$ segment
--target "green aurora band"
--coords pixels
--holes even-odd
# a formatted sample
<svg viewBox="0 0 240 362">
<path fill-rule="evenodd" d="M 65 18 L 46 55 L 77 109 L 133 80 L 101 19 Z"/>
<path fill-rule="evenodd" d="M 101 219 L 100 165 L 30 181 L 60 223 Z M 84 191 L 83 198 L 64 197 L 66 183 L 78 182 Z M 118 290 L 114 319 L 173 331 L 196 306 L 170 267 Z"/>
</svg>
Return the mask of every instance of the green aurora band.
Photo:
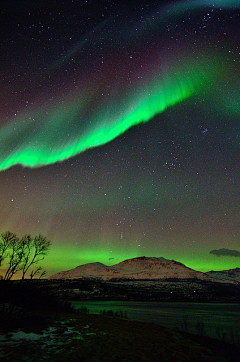
<svg viewBox="0 0 240 362">
<path fill-rule="evenodd" d="M 12 110 L 16 109 L 16 116 L 0 129 L 0 172 L 18 164 L 24 167 L 37 168 L 66 160 L 79 154 L 91 148 L 106 144 L 136 125 L 147 122 L 170 107 L 202 92 L 208 91 L 218 99 L 216 103 L 218 107 L 228 102 L 227 108 L 234 114 L 239 114 L 238 82 L 230 100 L 224 92 L 225 86 L 221 87 L 222 96 L 215 85 L 219 85 L 222 79 L 224 84 L 230 67 L 224 61 L 228 57 L 213 53 L 209 55 L 209 48 L 203 49 L 197 38 L 197 47 L 192 48 L 189 42 L 187 46 L 187 54 L 179 56 L 177 47 L 173 51 L 168 51 L 172 46 L 163 48 L 163 54 L 159 53 L 158 47 L 149 49 L 149 53 L 144 49 L 145 53 L 140 64 L 134 64 L 132 69 L 127 60 L 130 51 L 141 54 L 141 46 L 142 39 L 152 39 L 152 35 L 161 37 L 161 28 L 169 20 L 184 16 L 188 16 L 188 12 L 203 12 L 208 9 L 235 9 L 240 7 L 240 0 L 216 0 L 212 2 L 205 0 L 190 0 L 188 1 L 179 1 L 172 5 L 160 6 L 154 17 L 154 22 L 151 18 L 146 18 L 144 22 L 130 21 L 135 31 L 126 30 L 126 26 L 115 27 L 115 18 L 102 23 L 88 33 L 83 35 L 82 39 L 70 49 L 47 70 L 43 77 L 53 79 L 52 87 L 58 89 L 57 101 L 51 93 L 47 99 L 43 99 L 46 95 L 39 96 L 39 89 L 35 89 L 36 101 L 32 102 L 32 108 L 19 113 L 19 105 L 10 105 Z M 68 72 L 68 61 L 75 57 L 75 62 L 86 66 L 86 60 L 91 53 L 95 53 L 95 60 L 91 65 L 84 68 L 87 72 L 86 79 L 80 79 L 78 83 L 78 92 L 74 87 L 70 89 L 63 89 L 54 83 L 54 77 L 61 78 L 61 71 Z M 103 54 L 109 57 L 104 73 L 99 65 Z M 100 42 L 104 49 L 103 53 L 99 52 L 96 43 Z M 121 51 L 116 53 L 120 48 L 125 48 L 125 58 L 121 58 Z M 112 40 L 107 29 L 110 21 L 112 32 Z M 194 59 L 189 57 L 190 53 L 194 54 Z M 131 74 L 131 82 L 126 78 Z"/>
<path fill-rule="evenodd" d="M 79 250 L 79 248 L 68 248 L 59 246 L 56 248 L 52 248 L 52 252 L 44 259 L 43 266 L 48 270 L 50 275 L 62 270 L 68 270 L 81 265 L 93 262 L 100 262 L 106 265 L 113 265 L 125 260 L 139 256 L 143 256 L 142 250 L 137 252 L 134 248 L 128 251 L 121 247 L 117 250 L 115 249 L 112 254 L 99 248 L 93 247 L 94 248 L 87 247 L 83 249 Z M 164 257 L 168 259 L 174 259 L 183 263 L 188 267 L 199 271 L 206 272 L 210 270 L 222 270 L 239 266 L 239 258 L 228 257 L 220 258 L 210 254 L 208 250 L 203 250 L 200 254 L 199 258 L 195 259 L 185 249 L 178 252 L 178 256 L 176 259 L 176 252 L 165 252 Z M 145 251 L 143 255 L 151 257 L 155 253 L 152 251 Z"/>
<path fill-rule="evenodd" d="M 185 100 L 203 90 L 205 93 L 207 88 L 211 87 L 219 73 L 221 62 L 217 63 L 208 59 L 197 63 L 195 59 L 190 61 L 184 60 L 184 67 L 173 66 L 159 76 L 153 76 L 140 85 L 135 86 L 132 92 L 119 91 L 117 96 L 112 95 L 110 99 L 106 96 L 99 102 L 98 95 L 94 94 L 94 84 L 90 91 L 83 91 L 75 96 L 65 97 L 57 103 L 51 104 L 47 102 L 23 114 L 19 114 L 12 122 L 3 127 L 0 133 L 1 144 L 0 149 L 0 170 L 5 170 L 15 165 L 19 164 L 25 167 L 35 168 L 56 163 L 65 160 L 91 148 L 106 144 L 125 132 L 132 126 L 147 122 L 160 113 L 164 112 L 167 108 Z"/>
</svg>

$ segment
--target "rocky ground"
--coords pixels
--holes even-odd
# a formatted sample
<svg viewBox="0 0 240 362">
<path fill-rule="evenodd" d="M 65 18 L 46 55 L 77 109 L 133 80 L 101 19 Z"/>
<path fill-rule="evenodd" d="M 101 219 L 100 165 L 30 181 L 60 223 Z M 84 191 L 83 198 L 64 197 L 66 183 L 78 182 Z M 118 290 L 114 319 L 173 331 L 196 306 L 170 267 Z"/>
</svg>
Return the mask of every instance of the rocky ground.
<svg viewBox="0 0 240 362">
<path fill-rule="evenodd" d="M 152 324 L 126 320 L 99 315 L 57 314 L 50 313 L 37 316 L 42 323 L 30 323 L 20 327 L 7 325 L 5 329 L 0 332 L 0 360 L 4 362 L 40 362 L 44 361 L 59 362 L 73 361 L 84 362 L 157 362 L 184 362 L 239 362 L 240 349 L 235 346 L 209 338 L 180 332 L 176 332 L 166 328 Z"/>
</svg>

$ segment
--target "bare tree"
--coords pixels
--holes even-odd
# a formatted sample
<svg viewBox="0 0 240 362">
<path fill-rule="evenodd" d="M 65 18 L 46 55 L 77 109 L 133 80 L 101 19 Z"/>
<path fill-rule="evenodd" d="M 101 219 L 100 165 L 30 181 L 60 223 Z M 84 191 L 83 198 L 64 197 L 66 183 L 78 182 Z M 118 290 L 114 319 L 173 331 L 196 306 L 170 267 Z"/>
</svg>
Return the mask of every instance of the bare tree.
<svg viewBox="0 0 240 362">
<path fill-rule="evenodd" d="M 4 260 L 8 255 L 8 250 L 10 246 L 11 246 L 13 242 L 16 238 L 17 237 L 16 234 L 12 233 L 8 231 L 1 234 L 0 245 L 0 265 L 1 267 L 2 263 Z"/>
<path fill-rule="evenodd" d="M 8 256 L 9 258 L 8 267 L 4 277 L 4 280 L 10 280 L 13 276 L 15 274 L 20 270 L 21 270 L 20 264 L 22 259 L 23 253 L 23 249 L 22 240 L 18 240 L 20 239 L 15 235 L 17 234 L 12 234 L 14 235 L 11 239 L 9 246 L 10 252 L 9 250 Z"/>
<path fill-rule="evenodd" d="M 42 267 L 40 266 L 35 269 L 33 270 L 32 271 L 30 275 L 31 280 L 32 279 L 37 275 L 39 275 L 39 279 L 40 279 L 47 273 L 46 270 L 43 270 L 40 274 L 40 272 L 42 269 Z"/>
<path fill-rule="evenodd" d="M 39 279 L 40 279 L 47 274 L 47 271 L 45 270 L 44 269 L 40 275 L 39 274 Z"/>
<path fill-rule="evenodd" d="M 30 235 L 25 236 L 26 240 L 25 250 L 23 255 L 22 262 L 22 279 L 24 279 L 26 273 L 32 265 L 36 264 L 40 261 L 44 259 L 45 255 L 48 253 L 51 243 L 48 239 L 40 234 L 37 236 L 32 240 L 30 236 Z M 39 272 L 42 268 L 38 270 Z"/>
<path fill-rule="evenodd" d="M 30 268 L 44 259 L 48 252 L 51 244 L 51 242 L 45 237 L 40 234 L 33 238 L 29 235 L 26 235 L 20 239 L 16 235 L 8 231 L 2 234 L 1 233 L 0 248 L 0 267 L 4 260 L 8 259 L 8 267 L 4 276 L 3 280 L 9 280 L 18 272 L 22 271 L 22 279 L 24 279 L 26 274 Z M 31 273 L 30 277 L 33 278 L 34 276 L 39 274 L 43 267 L 36 267 Z M 47 273 L 43 270 L 39 278 L 40 278 Z"/>
</svg>

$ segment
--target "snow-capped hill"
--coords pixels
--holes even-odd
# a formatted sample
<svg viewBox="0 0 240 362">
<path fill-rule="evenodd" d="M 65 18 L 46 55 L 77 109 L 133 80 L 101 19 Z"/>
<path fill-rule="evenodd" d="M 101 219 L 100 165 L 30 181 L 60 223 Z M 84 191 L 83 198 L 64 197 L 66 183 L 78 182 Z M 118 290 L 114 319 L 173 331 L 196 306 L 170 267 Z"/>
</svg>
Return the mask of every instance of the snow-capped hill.
<svg viewBox="0 0 240 362">
<path fill-rule="evenodd" d="M 145 270 L 158 269 L 165 265 L 174 263 L 173 262 L 173 261 L 160 257 L 161 258 L 151 257 L 146 257 L 142 256 L 144 257 L 137 257 L 132 259 L 128 259 L 124 261 L 117 264 L 113 265 L 114 269 L 121 270 L 126 272 L 131 271 L 137 272 L 138 270 L 141 271 Z"/>
<path fill-rule="evenodd" d="M 220 271 L 210 271 L 206 273 L 208 275 L 214 278 L 225 280 L 232 281 L 240 282 L 240 268 L 234 268 L 236 269 L 232 269 Z"/>
<path fill-rule="evenodd" d="M 136 257 L 138 258 L 129 259 L 112 266 L 116 270 L 122 274 L 122 278 L 133 279 L 154 279 L 177 278 L 181 279 L 190 278 L 209 279 L 204 273 L 198 272 L 187 267 L 183 264 L 175 261 L 166 259 L 161 257 L 160 258 L 154 257 Z"/>
<path fill-rule="evenodd" d="M 117 279 L 134 279 L 138 280 L 149 279 L 164 279 L 168 278 L 189 279 L 197 278 L 203 280 L 210 280 L 212 278 L 201 272 L 196 271 L 187 267 L 183 264 L 175 261 L 162 258 L 150 257 L 136 257 L 138 258 L 129 259 L 111 266 L 107 266 L 101 263 L 93 263 L 82 265 L 70 270 L 61 272 L 49 277 L 49 279 L 67 279 L 86 278 L 106 280 Z"/>
<path fill-rule="evenodd" d="M 73 269 L 67 271 L 63 271 L 56 274 L 48 278 L 51 279 L 66 279 L 85 278 L 104 279 L 104 276 L 111 274 L 109 267 L 99 262 L 95 262 L 97 263 L 90 263 L 82 265 L 79 266 Z"/>
</svg>

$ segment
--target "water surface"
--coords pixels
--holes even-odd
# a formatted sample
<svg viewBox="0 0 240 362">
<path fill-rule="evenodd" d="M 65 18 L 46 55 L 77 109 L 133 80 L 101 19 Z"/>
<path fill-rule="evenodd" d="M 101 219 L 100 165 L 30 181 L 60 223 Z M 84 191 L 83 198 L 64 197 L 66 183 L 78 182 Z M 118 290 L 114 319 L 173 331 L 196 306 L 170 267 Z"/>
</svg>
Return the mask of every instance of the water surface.
<svg viewBox="0 0 240 362">
<path fill-rule="evenodd" d="M 178 303 L 156 302 L 144 302 L 122 301 L 86 301 L 82 302 L 76 301 L 71 301 L 72 305 L 77 308 L 85 306 L 89 309 L 90 313 L 94 313 L 99 314 L 103 309 L 116 311 L 123 310 L 128 312 L 128 319 L 154 323 L 174 329 L 185 330 L 192 333 L 205 334 L 217 338 L 230 340 L 234 339 L 236 343 L 238 339 L 240 340 L 240 304 L 214 303 Z"/>
</svg>

